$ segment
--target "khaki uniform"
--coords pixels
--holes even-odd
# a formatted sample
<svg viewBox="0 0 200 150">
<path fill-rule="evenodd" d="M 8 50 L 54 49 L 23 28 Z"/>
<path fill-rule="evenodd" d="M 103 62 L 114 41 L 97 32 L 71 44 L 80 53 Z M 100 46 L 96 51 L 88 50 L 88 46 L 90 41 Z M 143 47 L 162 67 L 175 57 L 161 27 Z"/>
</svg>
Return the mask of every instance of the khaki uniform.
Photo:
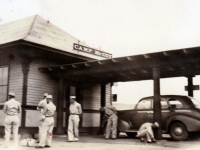
<svg viewBox="0 0 200 150">
<path fill-rule="evenodd" d="M 56 110 L 56 106 L 51 102 L 48 104 L 47 104 L 42 113 L 45 117 L 45 118 L 42 124 L 41 129 L 41 134 L 39 146 L 45 147 L 44 146 L 46 145 L 51 146 L 52 140 L 53 131 L 54 125 L 54 114 Z"/>
<path fill-rule="evenodd" d="M 44 121 L 45 117 L 46 116 L 42 114 L 44 108 L 47 104 L 47 103 L 46 99 L 42 100 L 41 100 L 38 105 L 40 112 L 41 112 L 39 118 L 39 127 L 38 125 L 39 131 L 38 140 L 40 140 L 41 136 L 41 130 L 42 124 Z"/>
<path fill-rule="evenodd" d="M 148 142 L 151 142 L 151 139 L 155 139 L 154 136 L 153 132 L 152 127 L 153 124 L 151 123 L 147 123 L 149 122 L 142 124 L 141 127 L 140 126 L 138 133 L 137 131 L 137 136 L 135 137 L 146 138 Z"/>
<path fill-rule="evenodd" d="M 68 140 L 71 141 L 78 141 L 79 135 L 79 123 L 80 119 L 79 116 L 82 112 L 82 109 L 80 104 L 76 102 L 74 104 L 70 104 L 70 106 L 69 110 L 70 114 L 68 124 Z"/>
<path fill-rule="evenodd" d="M 107 120 L 106 133 L 105 137 L 106 139 L 110 137 L 111 129 L 112 131 L 112 137 L 114 140 L 117 136 L 117 128 L 118 118 L 116 110 L 114 106 L 108 106 L 104 107 L 105 114 L 107 118 L 108 122 Z"/>
<path fill-rule="evenodd" d="M 13 98 L 9 100 L 10 101 L 5 102 L 3 109 L 3 110 L 6 115 L 4 123 L 5 129 L 5 142 L 6 146 L 9 146 L 11 131 L 11 129 L 14 137 L 14 142 L 17 147 L 18 145 L 18 131 L 20 123 L 20 121 L 18 115 L 20 112 L 21 114 L 21 106 L 19 102 L 18 102 Z"/>
</svg>

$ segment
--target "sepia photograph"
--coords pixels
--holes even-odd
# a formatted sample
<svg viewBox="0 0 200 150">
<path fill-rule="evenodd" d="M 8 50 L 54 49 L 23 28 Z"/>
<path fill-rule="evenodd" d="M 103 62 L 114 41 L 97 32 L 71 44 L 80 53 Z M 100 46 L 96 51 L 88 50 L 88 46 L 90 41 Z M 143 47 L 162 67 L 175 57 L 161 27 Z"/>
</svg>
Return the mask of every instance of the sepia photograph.
<svg viewBox="0 0 200 150">
<path fill-rule="evenodd" d="M 0 0 L 0 150 L 28 150 L 39 149 L 62 150 L 185 150 L 199 150 L 200 144 L 200 0 L 194 0 Z"/>
</svg>

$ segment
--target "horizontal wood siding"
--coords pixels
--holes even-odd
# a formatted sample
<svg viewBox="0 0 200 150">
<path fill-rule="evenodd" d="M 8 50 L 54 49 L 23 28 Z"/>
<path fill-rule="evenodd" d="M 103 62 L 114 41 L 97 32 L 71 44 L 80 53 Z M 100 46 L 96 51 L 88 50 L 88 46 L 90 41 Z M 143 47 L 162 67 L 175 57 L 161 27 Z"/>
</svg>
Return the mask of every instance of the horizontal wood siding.
<svg viewBox="0 0 200 150">
<path fill-rule="evenodd" d="M 83 91 L 83 109 L 92 110 L 99 110 L 101 106 L 101 86 L 99 85 L 92 85 L 88 87 L 86 87 Z"/>
<path fill-rule="evenodd" d="M 15 59 L 10 62 L 10 71 L 9 86 L 9 91 L 11 92 L 15 92 L 16 96 L 16 100 L 20 102 L 21 104 L 22 102 L 22 98 L 23 82 L 23 77 L 22 66 L 20 61 L 18 57 L 15 54 Z"/>
<path fill-rule="evenodd" d="M 109 84 L 106 84 L 106 91 L 105 89 L 106 93 L 105 97 L 107 97 L 105 99 L 106 103 L 106 107 L 107 106 L 111 105 L 112 98 L 111 94 L 112 96 L 111 86 L 110 82 Z"/>
<path fill-rule="evenodd" d="M 43 66 L 47 66 L 49 65 L 48 62 L 43 61 L 39 60 L 36 60 L 32 62 L 30 66 L 30 70 L 28 76 L 28 84 L 27 101 L 27 105 L 38 105 L 39 101 L 43 99 L 43 94 L 46 93 L 53 95 L 53 99 L 55 105 L 58 97 L 58 80 L 49 76 L 49 75 L 42 73 L 38 70 L 38 68 Z"/>
</svg>

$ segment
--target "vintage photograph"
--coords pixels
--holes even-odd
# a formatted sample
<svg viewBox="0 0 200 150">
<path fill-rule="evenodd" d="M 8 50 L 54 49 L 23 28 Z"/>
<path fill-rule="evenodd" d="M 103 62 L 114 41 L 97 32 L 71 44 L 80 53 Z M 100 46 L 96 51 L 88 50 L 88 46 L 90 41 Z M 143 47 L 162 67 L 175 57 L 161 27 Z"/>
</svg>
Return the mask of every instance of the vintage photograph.
<svg viewBox="0 0 200 150">
<path fill-rule="evenodd" d="M 26 150 L 41 149 L 64 150 L 187 150 L 199 150 L 200 144 L 200 0 L 194 0 L 0 0 L 0 150 Z"/>
</svg>

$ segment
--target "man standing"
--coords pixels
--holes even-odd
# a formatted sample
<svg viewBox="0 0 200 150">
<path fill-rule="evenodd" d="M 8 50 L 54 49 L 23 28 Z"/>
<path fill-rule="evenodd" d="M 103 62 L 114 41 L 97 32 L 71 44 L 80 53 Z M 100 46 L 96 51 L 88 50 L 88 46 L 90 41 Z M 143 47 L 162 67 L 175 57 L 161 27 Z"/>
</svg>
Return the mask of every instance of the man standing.
<svg viewBox="0 0 200 150">
<path fill-rule="evenodd" d="M 82 113 L 81 105 L 75 101 L 76 99 L 76 97 L 74 96 L 70 96 L 70 105 L 69 112 L 70 114 L 68 124 L 68 141 L 70 142 L 74 141 L 78 141 L 79 139 L 78 140 L 79 136 L 79 122 L 80 120 L 79 115 L 83 114 Z"/>
<path fill-rule="evenodd" d="M 20 103 L 15 100 L 15 93 L 11 92 L 10 92 L 8 96 L 9 97 L 9 101 L 5 102 L 3 109 L 3 110 L 6 115 L 4 123 L 5 127 L 5 143 L 6 145 L 4 146 L 8 147 L 9 146 L 11 131 L 12 128 L 12 134 L 13 132 L 15 146 L 18 146 L 18 131 L 20 123 L 20 121 L 18 115 L 19 114 L 21 113 L 21 107 Z"/>
<path fill-rule="evenodd" d="M 111 131 L 112 129 L 112 138 L 113 140 L 116 139 L 117 135 L 117 126 L 118 118 L 116 110 L 117 109 L 113 106 L 106 106 L 105 108 L 104 106 L 105 116 L 106 116 L 108 121 L 107 120 L 106 132 L 105 139 L 109 139 Z"/>
<path fill-rule="evenodd" d="M 39 121 L 39 127 L 38 125 L 39 130 L 38 139 L 38 144 L 41 136 L 41 129 L 43 121 L 45 117 L 46 116 L 42 115 L 43 110 L 46 105 L 47 105 L 47 101 L 46 98 L 48 95 L 48 93 L 45 93 L 44 95 L 44 99 L 40 101 L 37 108 L 40 112 Z"/>
<path fill-rule="evenodd" d="M 144 142 L 144 138 L 146 138 L 148 143 L 155 142 L 156 142 L 155 137 L 154 139 L 153 129 L 155 128 L 159 128 L 159 125 L 156 121 L 153 125 L 153 123 L 147 123 L 149 122 L 142 124 L 137 133 L 136 137 L 140 137 L 140 139 L 143 143 Z"/>
<path fill-rule="evenodd" d="M 41 129 L 41 135 L 39 143 L 38 147 L 37 145 L 36 148 L 38 148 L 51 147 L 52 139 L 52 135 L 54 134 L 52 134 L 54 126 L 54 114 L 56 110 L 56 106 L 53 104 L 52 99 L 53 98 L 52 95 L 48 95 L 46 98 L 47 100 L 47 104 L 44 108 L 43 112 L 41 113 L 46 117 L 43 120 L 42 126 Z"/>
</svg>

